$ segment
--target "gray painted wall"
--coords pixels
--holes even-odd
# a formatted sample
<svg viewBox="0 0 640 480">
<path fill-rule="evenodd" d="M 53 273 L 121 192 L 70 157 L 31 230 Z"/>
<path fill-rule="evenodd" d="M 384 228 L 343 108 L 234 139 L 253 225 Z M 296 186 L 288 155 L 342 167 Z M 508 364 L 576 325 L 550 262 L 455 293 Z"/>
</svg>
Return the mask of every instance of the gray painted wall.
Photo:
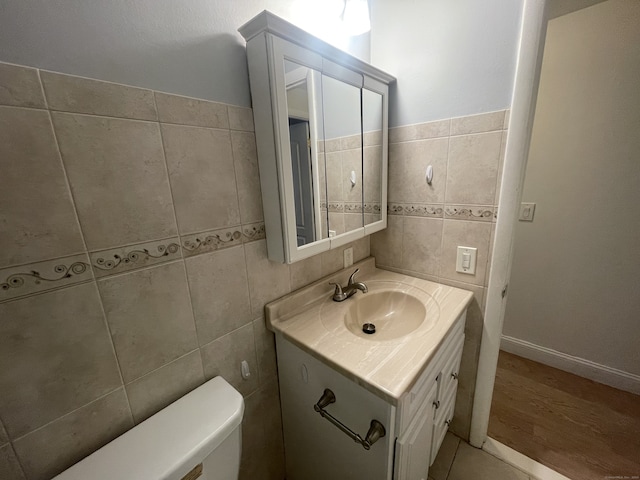
<svg viewBox="0 0 640 480">
<path fill-rule="evenodd" d="M 308 3 L 297 0 L 190 0 L 186 2 L 171 0 L 113 0 L 106 2 L 78 0 L 0 0 L 0 61 L 14 63 L 243 106 L 250 106 L 250 98 L 244 41 L 237 31 L 238 27 L 265 8 L 301 26 L 314 14 Z M 372 33 L 353 38 L 347 50 L 365 60 L 369 60 L 371 37 L 372 63 L 398 76 L 398 90 L 392 93 L 392 126 L 506 108 L 510 102 L 522 0 L 431 0 L 420 2 L 404 0 L 371 0 Z"/>
<path fill-rule="evenodd" d="M 638 183 L 640 174 L 640 92 L 637 87 L 640 76 L 640 3 L 636 0 L 612 0 L 550 21 L 544 55 L 538 100 L 522 201 L 537 203 L 534 222 L 520 222 L 516 234 L 514 261 L 503 334 L 640 376 L 640 361 L 638 320 L 640 316 L 640 284 L 638 280 L 640 225 L 636 211 L 640 198 Z"/>
<path fill-rule="evenodd" d="M 250 107 L 250 98 L 244 39 L 237 32 L 237 28 L 263 10 L 267 9 L 297 25 L 305 13 L 294 0 L 120 0 L 98 1 L 76 0 L 0 0 L 0 61 L 24 65 L 238 105 Z M 369 35 L 363 35 L 352 40 L 348 51 L 369 61 Z"/>
<path fill-rule="evenodd" d="M 520 28 L 523 0 L 372 0 L 371 56 L 373 64 L 396 76 L 398 81 L 390 96 L 390 127 L 510 108 Z"/>
</svg>

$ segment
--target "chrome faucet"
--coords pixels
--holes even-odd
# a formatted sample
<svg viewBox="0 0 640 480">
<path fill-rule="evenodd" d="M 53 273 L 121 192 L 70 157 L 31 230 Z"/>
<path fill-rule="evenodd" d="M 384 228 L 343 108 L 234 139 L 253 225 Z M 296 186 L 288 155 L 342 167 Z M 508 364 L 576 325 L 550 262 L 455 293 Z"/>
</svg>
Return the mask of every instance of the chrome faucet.
<svg viewBox="0 0 640 480">
<path fill-rule="evenodd" d="M 337 302 L 341 302 L 345 300 L 353 295 L 360 289 L 363 293 L 368 293 L 368 287 L 364 283 L 360 282 L 355 282 L 354 278 L 359 271 L 359 269 L 356 269 L 349 278 L 347 286 L 343 288 L 338 283 L 330 282 L 330 285 L 335 285 L 335 290 L 332 299 Z"/>
</svg>

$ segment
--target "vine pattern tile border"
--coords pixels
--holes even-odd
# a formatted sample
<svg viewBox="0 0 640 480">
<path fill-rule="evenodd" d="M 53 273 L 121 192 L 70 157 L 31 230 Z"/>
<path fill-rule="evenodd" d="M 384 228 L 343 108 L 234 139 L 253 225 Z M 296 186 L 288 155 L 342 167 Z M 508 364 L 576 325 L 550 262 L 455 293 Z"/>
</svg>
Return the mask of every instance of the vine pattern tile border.
<svg viewBox="0 0 640 480">
<path fill-rule="evenodd" d="M 66 286 L 93 280 L 93 275 L 88 256 L 84 253 L 72 256 L 38 262 L 21 266 L 8 267 L 0 270 L 0 303 L 10 300 L 51 290 Z"/>
<path fill-rule="evenodd" d="M 0 269 L 0 303 L 76 284 L 83 283 L 107 276 L 139 269 L 180 259 L 182 255 L 188 257 L 266 238 L 264 222 L 247 225 L 209 231 L 196 234 L 137 244 L 129 246 L 93 252 L 88 255 L 84 253 L 67 257 Z"/>
<path fill-rule="evenodd" d="M 492 222 L 494 215 L 494 210 L 493 206 L 456 205 L 445 205 L 445 218 L 451 219 L 470 220 L 486 222 Z"/>
<path fill-rule="evenodd" d="M 94 252 L 90 252 L 91 264 L 96 278 L 101 278 L 106 276 L 133 270 L 162 263 L 181 258 L 180 245 L 179 237 L 164 240 L 142 243 L 124 247 Z"/>
<path fill-rule="evenodd" d="M 255 224 L 244 225 L 242 230 L 243 237 L 242 239 L 243 243 L 247 243 L 267 238 L 266 235 L 265 227 L 264 223 L 257 223 Z"/>
<path fill-rule="evenodd" d="M 415 204 L 389 203 L 387 209 L 388 215 L 410 216 L 464 220 L 487 222 L 495 222 L 497 215 L 497 207 L 489 205 L 479 205 L 425 204 Z"/>
<path fill-rule="evenodd" d="M 181 241 L 183 252 L 185 258 L 204 253 L 206 253 L 242 244 L 242 230 L 240 226 L 214 230 L 183 236 L 181 237 Z"/>
<path fill-rule="evenodd" d="M 407 216 L 430 217 L 431 218 L 442 218 L 444 209 L 442 205 L 432 204 L 426 204 L 420 205 L 411 204 L 407 205 L 404 205 L 404 215 Z"/>
</svg>

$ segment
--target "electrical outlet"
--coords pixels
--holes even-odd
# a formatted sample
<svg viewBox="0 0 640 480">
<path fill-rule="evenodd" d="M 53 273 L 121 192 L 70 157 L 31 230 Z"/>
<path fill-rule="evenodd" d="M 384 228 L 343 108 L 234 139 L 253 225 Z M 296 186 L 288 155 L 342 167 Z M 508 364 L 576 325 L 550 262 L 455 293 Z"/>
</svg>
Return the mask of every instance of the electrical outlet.
<svg viewBox="0 0 640 480">
<path fill-rule="evenodd" d="M 457 250 L 456 271 L 460 273 L 469 274 L 475 274 L 476 266 L 477 248 L 471 247 L 458 246 Z"/>
<path fill-rule="evenodd" d="M 348 247 L 350 248 L 345 249 L 343 253 L 344 257 L 344 268 L 347 268 L 353 265 L 353 247 Z"/>
</svg>

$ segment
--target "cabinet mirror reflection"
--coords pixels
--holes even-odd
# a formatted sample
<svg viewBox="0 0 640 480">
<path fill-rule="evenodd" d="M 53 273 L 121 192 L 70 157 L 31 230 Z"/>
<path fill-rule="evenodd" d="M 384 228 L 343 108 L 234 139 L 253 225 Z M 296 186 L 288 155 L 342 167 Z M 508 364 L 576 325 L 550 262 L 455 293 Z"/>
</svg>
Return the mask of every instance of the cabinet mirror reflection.
<svg viewBox="0 0 640 480">
<path fill-rule="evenodd" d="M 363 227 L 362 206 L 362 133 L 361 116 L 361 92 L 360 88 L 322 74 L 322 84 L 325 134 L 324 147 L 327 175 L 327 203 L 329 236 L 331 237 Z"/>
<path fill-rule="evenodd" d="M 285 59 L 284 63 L 289 133 L 294 195 L 297 245 L 301 246 L 328 237 L 326 202 L 327 202 L 326 173 L 324 158 L 321 157 L 323 142 L 322 96 L 320 72 Z"/>
<path fill-rule="evenodd" d="M 284 60 L 290 150 L 292 167 L 295 208 L 297 247 L 303 246 L 318 240 L 343 234 L 381 220 L 383 149 L 382 145 L 383 113 L 383 98 L 381 94 L 322 74 L 318 71 L 288 60 Z"/>
</svg>

